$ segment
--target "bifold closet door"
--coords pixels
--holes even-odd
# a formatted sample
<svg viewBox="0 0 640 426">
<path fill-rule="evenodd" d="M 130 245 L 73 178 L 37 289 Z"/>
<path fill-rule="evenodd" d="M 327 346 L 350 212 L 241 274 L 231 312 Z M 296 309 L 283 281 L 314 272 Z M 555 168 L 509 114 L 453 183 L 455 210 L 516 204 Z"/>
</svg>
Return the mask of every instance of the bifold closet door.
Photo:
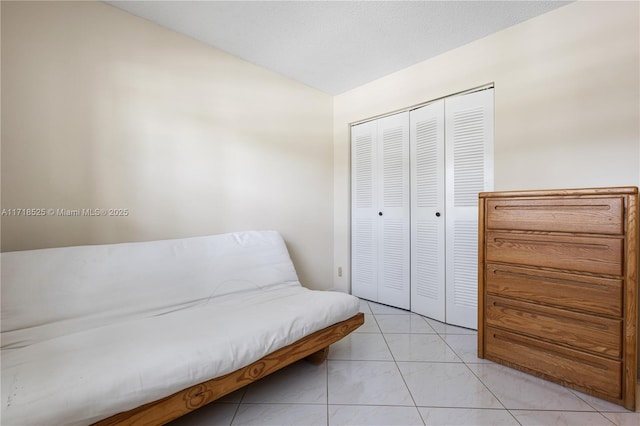
<svg viewBox="0 0 640 426">
<path fill-rule="evenodd" d="M 352 220 L 352 232 L 351 245 L 352 261 L 351 265 L 352 275 L 351 285 L 353 295 L 369 300 L 378 301 L 377 271 L 378 259 L 377 241 L 378 232 L 376 227 L 378 223 L 377 213 L 378 197 L 378 187 L 377 182 L 379 178 L 377 167 L 378 159 L 377 144 L 377 125 L 376 121 L 372 121 L 351 127 L 351 146 Z"/>
<path fill-rule="evenodd" d="M 410 211 L 409 196 L 409 112 L 398 114 L 352 127 L 352 293 L 356 296 L 405 309 L 410 309 L 410 230 L 409 215 Z"/>
<path fill-rule="evenodd" d="M 478 232 L 477 219 L 478 193 L 493 190 L 493 89 L 448 98 L 411 111 L 410 127 L 411 187 L 411 311 L 440 321 L 473 329 L 477 328 L 477 245 Z"/>
<path fill-rule="evenodd" d="M 494 128 L 493 89 L 489 89 L 446 99 L 445 106 L 446 232 L 446 323 L 477 329 L 478 267 L 478 193 L 493 190 L 493 150 Z"/>
<path fill-rule="evenodd" d="M 493 191 L 493 88 L 444 99 L 413 110 L 358 125 L 352 127 L 352 294 L 366 299 L 406 309 L 447 323 L 477 329 L 477 250 L 478 227 L 477 220 L 478 192 Z"/>
<path fill-rule="evenodd" d="M 444 121 L 444 99 L 410 112 L 411 198 L 411 311 L 444 322 L 445 318 L 445 212 Z"/>
</svg>

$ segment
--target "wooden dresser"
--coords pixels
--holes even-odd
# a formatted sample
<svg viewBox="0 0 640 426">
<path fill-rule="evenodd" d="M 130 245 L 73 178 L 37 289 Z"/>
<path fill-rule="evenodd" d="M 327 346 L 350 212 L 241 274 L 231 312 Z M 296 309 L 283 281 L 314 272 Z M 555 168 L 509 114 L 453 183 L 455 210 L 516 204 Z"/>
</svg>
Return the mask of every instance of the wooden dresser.
<svg viewBox="0 0 640 426">
<path fill-rule="evenodd" d="M 561 384 L 635 410 L 635 398 L 637 378 L 638 234 L 638 189 L 634 187 L 481 193 L 479 199 L 479 257 L 478 356 Z"/>
</svg>

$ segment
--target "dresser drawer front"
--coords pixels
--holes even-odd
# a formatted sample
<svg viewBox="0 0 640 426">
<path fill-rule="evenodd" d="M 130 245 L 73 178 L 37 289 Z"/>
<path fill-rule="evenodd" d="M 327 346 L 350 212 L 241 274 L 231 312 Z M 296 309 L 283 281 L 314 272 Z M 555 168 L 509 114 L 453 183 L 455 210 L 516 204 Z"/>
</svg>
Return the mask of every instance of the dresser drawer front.
<svg viewBox="0 0 640 426">
<path fill-rule="evenodd" d="M 507 265 L 487 264 L 485 272 L 485 288 L 487 292 L 504 296 L 592 313 L 618 317 L 622 316 L 623 286 L 623 280 L 571 274 Z"/>
<path fill-rule="evenodd" d="M 618 320 L 577 313 L 555 308 L 493 296 L 486 296 L 486 318 L 487 325 L 528 335 L 581 350 L 589 351 L 595 354 L 617 358 L 621 358 L 622 321 Z"/>
<path fill-rule="evenodd" d="M 586 198 L 546 199 L 542 198 L 534 199 L 519 198 L 503 199 L 487 199 L 487 225 L 489 229 L 502 229 L 559 232 L 591 233 L 621 235 L 624 233 L 624 197 L 613 197 L 611 198 Z"/>
<path fill-rule="evenodd" d="M 622 238 L 609 237 L 592 237 L 534 234 L 519 232 L 509 232 L 489 231 L 485 240 L 486 246 L 486 260 L 492 262 L 502 262 L 588 272 L 620 276 L 624 273 L 622 260 L 624 243 Z"/>
<path fill-rule="evenodd" d="M 502 360 L 517 368 L 519 366 L 565 385 L 574 385 L 593 392 L 603 394 L 612 398 L 620 399 L 622 394 L 621 384 L 622 372 L 622 366 L 621 362 L 560 348 L 523 336 L 487 327 L 486 332 L 485 351 L 486 357 L 497 361 Z"/>
</svg>

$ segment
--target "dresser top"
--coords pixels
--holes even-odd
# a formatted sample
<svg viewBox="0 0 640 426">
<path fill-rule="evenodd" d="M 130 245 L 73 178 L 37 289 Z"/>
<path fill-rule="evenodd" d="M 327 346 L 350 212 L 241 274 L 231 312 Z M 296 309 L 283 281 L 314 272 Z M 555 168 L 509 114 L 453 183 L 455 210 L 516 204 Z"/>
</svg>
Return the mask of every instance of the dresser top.
<svg viewBox="0 0 640 426">
<path fill-rule="evenodd" d="M 632 186 L 628 186 L 624 187 L 613 187 L 591 188 L 560 189 L 548 190 L 533 190 L 511 191 L 487 192 L 478 193 L 480 198 L 514 197 L 527 197 L 550 196 L 574 196 L 597 195 L 619 195 L 638 194 L 638 187 Z"/>
</svg>

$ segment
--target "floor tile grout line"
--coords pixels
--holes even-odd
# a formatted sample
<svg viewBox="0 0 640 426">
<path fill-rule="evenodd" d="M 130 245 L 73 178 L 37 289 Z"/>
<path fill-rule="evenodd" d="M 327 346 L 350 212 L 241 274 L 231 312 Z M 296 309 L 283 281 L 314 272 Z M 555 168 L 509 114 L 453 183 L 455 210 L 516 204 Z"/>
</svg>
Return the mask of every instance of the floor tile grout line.
<svg viewBox="0 0 640 426">
<path fill-rule="evenodd" d="M 585 414 L 599 414 L 607 420 L 611 424 L 608 426 L 620 426 L 612 420 L 608 418 L 602 413 L 595 411 L 586 411 L 564 410 L 554 410 L 534 409 L 530 409 L 521 408 L 517 409 L 506 409 L 516 420 L 521 426 L 522 424 L 517 418 L 513 412 L 513 411 L 518 412 L 518 411 L 525 412 L 537 412 L 546 413 L 553 412 L 562 413 Z"/>
<path fill-rule="evenodd" d="M 470 368 L 469 363 L 468 363 L 463 360 L 463 363 L 465 366 L 478 380 L 497 401 L 502 405 L 504 409 L 508 411 L 509 410 L 505 405 L 503 402 L 494 392 L 478 375 L 474 370 Z M 509 413 L 514 417 L 513 414 Z M 518 423 L 520 423 L 519 420 Z"/>
<path fill-rule="evenodd" d="M 417 404 L 409 386 L 397 362 L 396 357 L 390 347 L 385 334 L 381 329 L 382 336 L 394 362 L 396 367 L 413 403 L 413 406 L 417 412 L 424 426 L 426 426 L 426 422 L 422 414 L 418 408 Z M 376 321 L 377 323 L 377 318 Z"/>
<path fill-rule="evenodd" d="M 552 412 L 556 412 L 587 413 L 598 413 L 603 414 L 592 405 L 587 402 L 574 393 L 572 389 L 559 385 L 562 388 L 567 390 L 577 398 L 591 408 L 591 410 L 578 410 L 574 409 L 570 410 L 564 409 L 553 409 L 545 408 L 547 409 L 533 408 L 509 408 L 505 406 L 505 409 L 509 411 L 529 411 Z M 504 403 L 493 392 L 489 387 L 469 366 L 469 364 L 478 365 L 496 365 L 500 366 L 500 364 L 490 363 L 467 362 L 463 362 L 480 381 L 496 398 L 504 407 Z"/>
<path fill-rule="evenodd" d="M 504 404 L 488 387 L 469 367 L 462 357 L 451 347 L 443 336 L 450 335 L 474 335 L 471 333 L 463 333 L 457 334 L 444 332 L 440 333 L 428 322 L 426 317 L 420 315 L 425 322 L 448 348 L 449 348 L 461 362 L 451 362 L 429 361 L 429 363 L 456 364 L 464 364 L 467 369 L 473 374 L 487 391 L 498 401 L 502 408 L 489 408 L 467 407 L 452 407 L 434 406 L 430 408 L 456 409 L 488 409 L 508 412 L 515 422 L 522 425 L 514 415 L 506 408 Z M 398 364 L 398 362 L 390 347 L 385 334 L 424 334 L 433 335 L 433 333 L 388 333 L 382 332 L 382 335 L 405 385 L 424 424 L 426 425 L 426 422 L 419 408 L 422 407 L 417 404 L 414 397 Z M 420 363 L 425 361 L 407 361 L 412 362 Z M 426 406 L 422 408 L 429 408 L 429 406 Z"/>
<path fill-rule="evenodd" d="M 321 406 L 328 405 L 323 402 L 297 402 L 275 401 L 256 401 L 254 402 L 247 402 L 242 405 L 293 405 L 314 406 Z"/>
<path fill-rule="evenodd" d="M 494 393 L 481 379 L 480 377 L 476 375 L 474 371 L 470 368 L 464 360 L 447 342 L 443 335 L 448 335 L 448 333 L 441 333 L 437 330 L 427 321 L 427 317 L 420 315 L 424 320 L 427 324 L 427 325 L 433 329 L 444 343 L 456 356 L 467 369 L 474 375 L 483 386 L 500 404 L 504 410 L 508 410 L 504 404 Z M 516 422 L 520 423 L 514 416 L 510 413 Z M 472 335 L 470 332 L 467 336 L 468 335 Z M 455 364 L 460 364 L 459 362 Z M 404 381 L 404 375 L 403 378 Z M 394 359 L 395 361 L 395 356 Z M 413 394 L 412 397 L 413 399 Z"/>
<path fill-rule="evenodd" d="M 460 362 L 465 363 L 464 359 L 462 357 L 449 343 L 445 338 L 439 335 L 445 344 L 456 356 L 460 361 Z"/>
<path fill-rule="evenodd" d="M 569 388 L 569 391 L 579 399 L 591 407 L 593 410 L 602 414 L 594 405 L 590 403 L 579 395 L 572 389 Z"/>
<path fill-rule="evenodd" d="M 447 328 L 438 328 L 443 332 L 439 332 L 428 322 L 426 317 L 419 315 L 435 333 L 413 333 L 410 326 L 410 332 L 383 332 L 378 319 L 395 313 L 390 312 L 374 314 L 368 301 L 363 301 L 369 308 L 371 318 L 379 331 L 375 332 L 369 331 L 362 333 L 367 334 L 380 334 L 392 359 L 380 360 L 342 359 L 327 359 L 325 374 L 326 397 L 324 402 L 309 403 L 301 402 L 246 402 L 247 388 L 243 390 L 231 417 L 231 425 L 241 412 L 241 406 L 256 405 L 311 405 L 320 406 L 325 405 L 327 426 L 331 425 L 330 412 L 332 406 L 373 407 L 402 407 L 407 408 L 412 407 L 418 411 L 419 417 L 423 424 L 428 424 L 420 411 L 427 408 L 450 410 L 461 409 L 507 411 L 516 424 L 523 425 L 515 415 L 519 412 L 526 411 L 535 412 L 580 413 L 599 413 L 611 426 L 621 422 L 612 419 L 617 415 L 635 414 L 629 411 L 600 411 L 597 404 L 593 404 L 583 398 L 573 390 L 567 388 L 576 398 L 584 403 L 591 410 L 587 411 L 576 409 L 570 410 L 537 408 L 539 409 L 521 408 L 508 409 L 504 404 L 480 377 L 482 370 L 478 370 L 478 374 L 469 366 L 474 365 L 492 364 L 469 359 L 469 362 L 461 356 L 445 338 L 449 335 L 474 335 L 470 333 L 447 332 Z M 427 406 L 419 406 L 416 401 L 399 366 L 400 361 L 390 348 L 389 338 L 395 334 L 418 335 L 437 335 L 461 362 L 447 361 L 402 361 L 402 363 L 457 364 L 462 363 L 483 386 L 499 403 L 502 408 L 488 407 L 470 407 L 444 406 L 448 401 L 442 401 L 439 405 Z M 388 363 L 393 362 L 410 396 L 413 405 L 383 404 L 354 404 L 336 402 L 330 405 L 329 374 L 329 363 L 334 361 L 341 362 L 352 362 L 357 363 L 370 361 Z M 462 353 L 466 353 L 470 342 L 461 345 Z M 610 419 L 606 414 L 612 415 Z"/>
<path fill-rule="evenodd" d="M 244 386 L 239 400 L 236 406 L 230 422 L 229 424 L 232 425 L 239 411 L 243 400 L 246 394 L 248 386 Z"/>
<path fill-rule="evenodd" d="M 607 416 L 603 413 L 599 413 L 601 414 L 610 422 L 615 426 L 622 426 Z M 632 414 L 635 412 L 629 412 Z M 610 414 L 612 414 L 611 412 Z"/>
<path fill-rule="evenodd" d="M 375 314 L 371 313 L 371 317 L 373 317 L 374 321 L 378 331 L 382 334 L 382 330 L 379 323 L 378 322 L 376 317 Z"/>
<path fill-rule="evenodd" d="M 326 372 L 325 378 L 326 382 L 326 422 L 327 426 L 331 425 L 330 424 L 329 402 L 329 392 L 330 394 L 329 385 L 329 360 L 330 362 L 328 355 L 330 354 L 331 350 L 329 347 L 327 357 L 324 362 L 326 363 L 325 374 Z"/>
</svg>

